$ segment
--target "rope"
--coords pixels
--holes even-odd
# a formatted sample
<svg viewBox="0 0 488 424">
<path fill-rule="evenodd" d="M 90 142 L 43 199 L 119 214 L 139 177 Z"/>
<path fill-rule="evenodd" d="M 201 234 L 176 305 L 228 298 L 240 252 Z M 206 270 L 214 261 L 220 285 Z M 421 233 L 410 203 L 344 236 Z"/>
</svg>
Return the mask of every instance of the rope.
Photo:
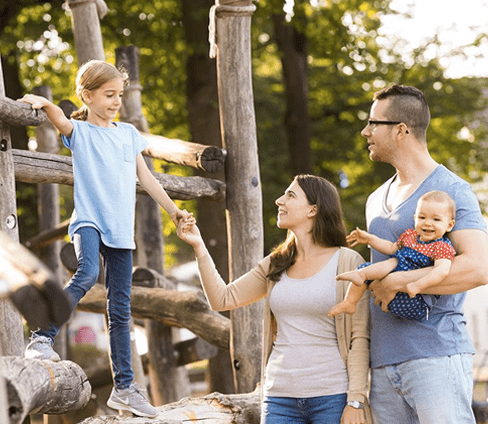
<svg viewBox="0 0 488 424">
<path fill-rule="evenodd" d="M 224 5 L 220 5 L 218 0 L 216 0 L 216 4 L 210 8 L 209 17 L 209 37 L 210 49 L 209 54 L 210 58 L 215 58 L 216 54 L 216 49 L 217 45 L 216 40 L 216 17 L 218 12 L 224 12 L 230 15 L 238 16 L 243 15 L 251 15 L 256 9 L 256 5 L 244 6 L 231 6 L 228 4 Z M 234 0 L 230 3 L 237 3 L 243 0 Z"/>
</svg>

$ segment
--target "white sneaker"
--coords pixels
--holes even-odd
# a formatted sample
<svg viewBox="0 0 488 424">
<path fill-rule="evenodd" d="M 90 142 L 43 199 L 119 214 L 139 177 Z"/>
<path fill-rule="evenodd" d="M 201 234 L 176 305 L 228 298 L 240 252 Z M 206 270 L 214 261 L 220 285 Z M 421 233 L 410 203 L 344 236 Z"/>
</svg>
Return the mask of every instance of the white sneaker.
<svg viewBox="0 0 488 424">
<path fill-rule="evenodd" d="M 48 360 L 56 362 L 60 361 L 59 355 L 53 350 L 52 345 L 52 341 L 48 337 L 42 336 L 33 336 L 30 343 L 27 346 L 24 354 L 25 358 L 33 359 Z"/>
<path fill-rule="evenodd" d="M 140 386 L 136 383 L 132 383 L 127 389 L 118 389 L 114 387 L 106 404 L 111 408 L 118 410 L 124 410 L 129 411 L 138 416 L 145 417 L 154 417 L 158 414 L 156 410 L 149 402 Z"/>
</svg>

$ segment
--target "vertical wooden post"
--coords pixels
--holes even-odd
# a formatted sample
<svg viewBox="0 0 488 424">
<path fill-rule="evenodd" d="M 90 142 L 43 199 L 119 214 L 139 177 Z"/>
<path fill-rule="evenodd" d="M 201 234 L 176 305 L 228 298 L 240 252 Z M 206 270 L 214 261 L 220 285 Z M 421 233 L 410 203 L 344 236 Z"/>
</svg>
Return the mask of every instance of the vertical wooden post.
<svg viewBox="0 0 488 424">
<path fill-rule="evenodd" d="M 255 8 L 251 0 L 236 2 L 232 0 L 221 0 L 215 9 L 217 42 L 217 61 L 219 100 L 223 146 L 227 151 L 226 170 L 227 225 L 229 240 L 229 263 L 230 279 L 234 280 L 255 266 L 263 256 L 262 194 L 259 170 L 255 116 L 252 86 L 250 32 L 251 16 Z M 260 380 L 262 340 L 262 301 L 231 312 L 231 355 L 234 367 L 234 380 L 237 393 L 252 392 Z"/>
<path fill-rule="evenodd" d="M 59 186 L 56 184 L 46 184 L 38 184 L 38 202 L 40 229 L 41 232 L 55 228 L 60 222 L 59 191 Z M 63 268 L 60 257 L 61 245 L 60 241 L 55 241 L 40 251 L 40 258 L 49 267 L 56 279 L 56 282 L 62 285 L 66 280 L 67 276 Z M 56 129 L 50 121 L 46 119 L 46 122 L 36 128 L 37 151 L 54 154 L 59 154 L 59 143 Z M 67 334 L 66 327 L 63 326 L 55 341 L 55 349 L 62 359 L 67 359 Z M 49 86 L 40 86 L 33 89 L 35 94 L 42 96 L 52 101 L 52 92 Z"/>
<path fill-rule="evenodd" d="M 16 207 L 16 198 L 14 168 L 12 154 L 12 147 L 10 135 L 9 125 L 0 121 L 0 230 L 6 233 L 15 241 L 19 242 L 18 221 Z M 0 356 L 22 356 L 24 345 L 23 326 L 21 316 L 9 301 L 0 301 L 0 332 Z M 5 96 L 4 80 L 2 67 L 0 62 L 0 96 Z"/>
<path fill-rule="evenodd" d="M 190 395 L 188 375 L 185 368 L 176 366 L 173 345 L 173 329 L 153 320 L 145 320 L 146 333 L 148 340 L 149 372 L 153 401 L 156 405 L 161 405 L 179 400 Z M 162 275 L 164 274 L 164 244 L 162 226 L 161 210 L 159 206 L 149 195 L 138 195 L 136 209 L 136 261 L 137 265 L 155 270 Z M 116 65 L 122 65 L 130 74 L 130 85 L 124 90 L 123 105 L 120 112 L 121 121 L 132 123 L 139 131 L 149 132 L 147 122 L 142 111 L 141 93 L 142 87 L 139 82 L 139 52 L 137 46 L 129 46 L 116 48 Z M 152 159 L 145 157 L 146 162 L 150 170 L 154 169 Z"/>
<path fill-rule="evenodd" d="M 95 0 L 67 0 L 72 13 L 72 21 L 75 45 L 78 58 L 78 62 L 80 65 L 92 59 L 105 60 L 99 17 Z"/>
</svg>

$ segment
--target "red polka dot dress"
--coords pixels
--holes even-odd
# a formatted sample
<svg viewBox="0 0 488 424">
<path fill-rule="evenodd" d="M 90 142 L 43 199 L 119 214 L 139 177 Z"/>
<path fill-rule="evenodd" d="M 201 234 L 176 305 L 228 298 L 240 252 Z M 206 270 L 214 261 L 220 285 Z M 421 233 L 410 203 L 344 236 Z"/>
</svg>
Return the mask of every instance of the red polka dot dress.
<svg viewBox="0 0 488 424">
<path fill-rule="evenodd" d="M 402 233 L 397 241 L 398 250 L 394 256 L 399 261 L 394 271 L 407 271 L 432 266 L 435 260 L 442 259 L 446 259 L 453 260 L 456 253 L 451 242 L 446 236 L 429 242 L 422 242 L 419 238 L 418 233 L 413 229 L 409 229 Z M 399 292 L 389 304 L 388 308 L 390 312 L 398 317 L 421 320 L 426 316 L 430 307 L 426 302 L 423 295 L 419 294 L 412 299 L 407 293 Z"/>
</svg>

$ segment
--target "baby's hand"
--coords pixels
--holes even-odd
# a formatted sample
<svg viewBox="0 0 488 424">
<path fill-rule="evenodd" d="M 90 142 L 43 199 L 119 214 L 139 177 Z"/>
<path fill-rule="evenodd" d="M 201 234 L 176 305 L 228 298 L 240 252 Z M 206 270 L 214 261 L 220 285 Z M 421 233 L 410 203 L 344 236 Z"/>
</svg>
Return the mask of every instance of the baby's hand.
<svg viewBox="0 0 488 424">
<path fill-rule="evenodd" d="M 44 97 L 31 94 L 27 94 L 22 97 L 22 98 L 17 100 L 17 101 L 25 103 L 30 104 L 32 109 L 41 109 L 50 102 Z"/>
<path fill-rule="evenodd" d="M 368 243 L 368 239 L 369 233 L 357 227 L 357 228 L 350 233 L 346 238 L 346 240 L 350 245 L 352 247 L 356 246 L 358 244 L 366 244 Z"/>
</svg>

